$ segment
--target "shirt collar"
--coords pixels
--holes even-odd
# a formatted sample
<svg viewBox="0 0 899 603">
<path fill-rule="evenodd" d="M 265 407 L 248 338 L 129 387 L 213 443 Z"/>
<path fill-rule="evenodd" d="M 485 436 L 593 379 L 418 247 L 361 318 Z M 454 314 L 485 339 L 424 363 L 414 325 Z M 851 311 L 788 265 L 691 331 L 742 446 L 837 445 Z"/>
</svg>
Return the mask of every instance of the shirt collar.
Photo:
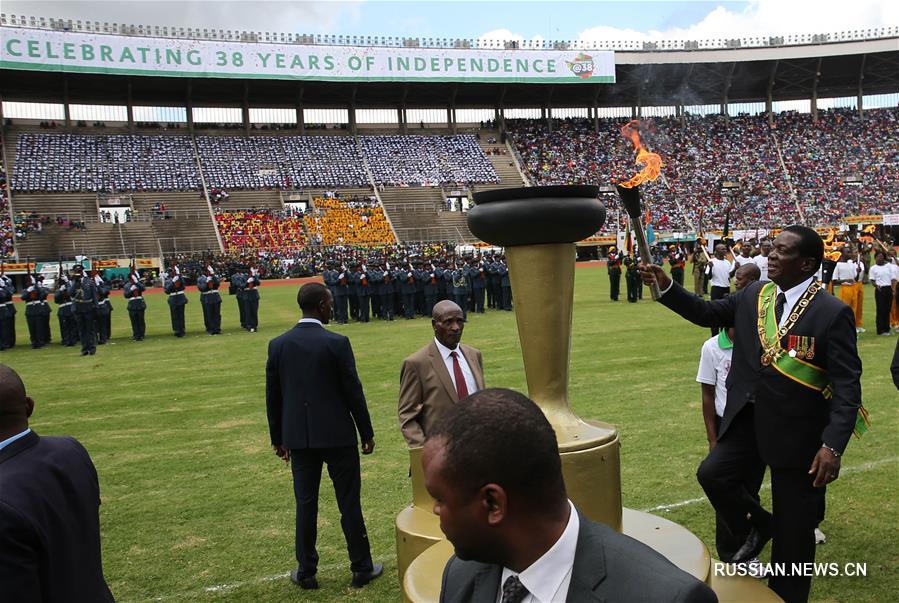
<svg viewBox="0 0 899 603">
<path fill-rule="evenodd" d="M 452 352 L 457 352 L 460 356 L 462 355 L 458 345 L 455 349 L 451 349 L 443 344 L 435 337 L 434 340 L 441 355 L 444 360 L 448 359 Z"/>
<path fill-rule="evenodd" d="M 579 518 L 577 510 L 569 499 L 570 513 L 568 523 L 562 534 L 555 544 L 536 561 L 518 575 L 519 579 L 538 603 L 551 603 L 560 586 L 569 574 L 573 567 L 579 532 Z M 504 584 L 507 578 L 516 574 L 511 570 L 504 567 L 499 585 Z"/>
<path fill-rule="evenodd" d="M 298 322 L 298 324 L 316 324 L 320 326 L 323 326 L 323 324 L 320 320 L 313 318 L 301 318 Z"/>
<path fill-rule="evenodd" d="M 776 294 L 784 293 L 786 298 L 785 312 L 793 307 L 814 279 L 813 275 L 802 282 L 787 290 L 782 290 L 779 285 L 776 288 Z"/>
<path fill-rule="evenodd" d="M 4 449 L 7 446 L 11 444 L 21 438 L 31 433 L 31 429 L 27 427 L 27 429 L 15 435 L 0 442 L 0 450 Z"/>
</svg>

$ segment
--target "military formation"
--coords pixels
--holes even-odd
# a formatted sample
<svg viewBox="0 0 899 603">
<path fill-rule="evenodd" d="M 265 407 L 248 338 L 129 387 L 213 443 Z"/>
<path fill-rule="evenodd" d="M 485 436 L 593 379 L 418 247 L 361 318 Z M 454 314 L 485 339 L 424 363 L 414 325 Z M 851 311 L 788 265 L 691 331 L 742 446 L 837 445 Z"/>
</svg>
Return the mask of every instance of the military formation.
<svg viewBox="0 0 899 603">
<path fill-rule="evenodd" d="M 435 304 L 443 300 L 452 300 L 461 307 L 466 319 L 469 312 L 484 313 L 487 308 L 512 311 L 512 298 L 508 267 L 502 254 L 473 254 L 466 256 L 445 254 L 408 256 L 390 259 L 379 254 L 365 258 L 328 259 L 322 276 L 334 299 L 334 321 L 343 325 L 352 320 L 365 323 L 375 319 L 389 321 L 399 318 L 410 320 L 420 316 L 430 317 Z"/>
</svg>

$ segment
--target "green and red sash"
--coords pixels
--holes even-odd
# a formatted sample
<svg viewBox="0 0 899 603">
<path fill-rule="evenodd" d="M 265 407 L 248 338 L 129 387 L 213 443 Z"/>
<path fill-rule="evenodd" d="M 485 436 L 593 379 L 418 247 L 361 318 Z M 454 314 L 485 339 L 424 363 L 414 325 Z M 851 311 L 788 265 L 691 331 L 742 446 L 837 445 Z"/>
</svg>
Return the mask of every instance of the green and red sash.
<svg viewBox="0 0 899 603">
<path fill-rule="evenodd" d="M 783 349 L 781 340 L 797 322 L 814 297 L 821 289 L 817 283 L 813 282 L 796 305 L 782 329 L 778 325 L 774 310 L 777 286 L 774 282 L 769 282 L 760 289 L 758 300 L 758 332 L 763 353 L 761 359 L 762 365 L 769 366 L 785 377 L 822 394 L 825 399 L 831 399 L 832 392 L 829 378 L 825 370 L 798 357 L 797 351 L 793 346 L 788 350 Z M 857 437 L 866 432 L 870 424 L 867 411 L 862 405 L 858 412 L 854 433 Z M 791 342 L 800 338 L 790 337 Z"/>
</svg>

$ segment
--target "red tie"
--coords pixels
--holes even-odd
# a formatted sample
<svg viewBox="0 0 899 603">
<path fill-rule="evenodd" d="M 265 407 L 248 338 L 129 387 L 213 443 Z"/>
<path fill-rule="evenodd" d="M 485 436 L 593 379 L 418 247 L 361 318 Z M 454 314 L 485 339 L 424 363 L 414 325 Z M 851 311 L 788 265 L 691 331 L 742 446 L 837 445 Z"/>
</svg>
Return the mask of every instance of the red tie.
<svg viewBox="0 0 899 603">
<path fill-rule="evenodd" d="M 450 355 L 453 359 L 453 369 L 454 377 L 458 399 L 461 400 L 468 397 L 469 393 L 459 361 L 457 352 L 453 351 Z"/>
</svg>

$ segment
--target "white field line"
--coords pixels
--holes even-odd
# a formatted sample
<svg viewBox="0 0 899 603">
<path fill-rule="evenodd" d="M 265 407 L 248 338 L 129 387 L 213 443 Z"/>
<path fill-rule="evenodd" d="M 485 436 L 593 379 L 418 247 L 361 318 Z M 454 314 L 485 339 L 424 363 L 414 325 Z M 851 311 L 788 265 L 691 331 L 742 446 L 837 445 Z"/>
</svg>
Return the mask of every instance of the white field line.
<svg viewBox="0 0 899 603">
<path fill-rule="evenodd" d="M 249 585 L 260 584 L 289 578 L 289 573 L 285 572 L 277 574 L 232 583 L 211 585 L 200 589 L 139 600 L 135 603 L 149 603 L 216 593 L 226 593 Z M 841 475 L 860 473 L 871 470 L 883 465 L 899 462 L 899 456 L 896 456 L 848 467 L 841 470 Z M 641 510 L 649 513 L 668 510 L 707 501 L 706 496 L 657 506 Z M 376 561 L 390 563 L 395 561 L 395 551 L 386 554 L 372 555 Z M 346 567 L 346 562 L 319 565 L 319 569 L 328 571 Z M 771 485 L 766 483 L 761 487 L 768 490 Z M 349 579 L 349 571 L 346 575 Z"/>
<path fill-rule="evenodd" d="M 896 456 L 847 467 L 840 471 L 841 476 L 848 474 L 859 473 L 868 471 L 883 465 L 899 462 L 899 456 Z M 643 512 L 651 513 L 661 511 L 668 511 L 677 508 L 707 501 L 707 497 L 694 498 L 640 510 Z M 762 485 L 762 490 L 770 489 L 770 483 L 766 483 Z"/>
<path fill-rule="evenodd" d="M 281 580 L 289 580 L 289 571 L 278 574 L 250 579 L 233 583 L 212 585 L 200 589 L 165 595 L 144 599 L 136 600 L 135 603 L 149 603 L 161 601 L 178 600 L 205 594 L 223 594 L 246 586 Z M 348 560 L 340 563 L 324 564 L 318 566 L 319 571 L 329 571 L 342 568 L 346 568 L 346 579 L 348 584 L 350 577 L 348 566 Z M 387 565 L 395 563 L 395 550 L 388 554 L 380 555 L 372 555 L 375 562 Z"/>
</svg>

